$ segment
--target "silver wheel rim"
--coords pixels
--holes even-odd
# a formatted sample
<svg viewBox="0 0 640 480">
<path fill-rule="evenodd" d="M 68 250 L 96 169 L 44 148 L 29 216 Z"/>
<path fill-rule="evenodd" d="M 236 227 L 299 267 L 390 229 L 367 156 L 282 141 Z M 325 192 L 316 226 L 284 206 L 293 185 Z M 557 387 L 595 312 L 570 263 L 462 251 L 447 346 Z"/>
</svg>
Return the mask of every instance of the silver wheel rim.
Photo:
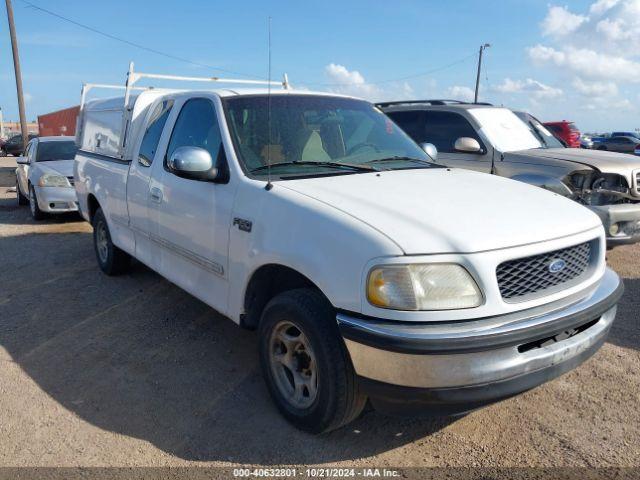
<svg viewBox="0 0 640 480">
<path fill-rule="evenodd" d="M 269 355 L 270 367 L 277 387 L 281 394 L 293 407 L 301 409 L 310 407 L 314 402 L 317 396 L 318 390 L 317 362 L 309 341 L 302 331 L 294 324 L 288 321 L 281 321 L 273 328 L 269 341 Z"/>
<path fill-rule="evenodd" d="M 104 222 L 98 222 L 96 229 L 96 242 L 97 252 L 101 262 L 106 263 L 108 256 L 108 237 L 106 227 Z"/>
<path fill-rule="evenodd" d="M 32 213 L 32 215 L 36 216 L 36 202 L 35 193 L 33 188 L 32 186 L 29 190 L 29 199 L 30 209 Z"/>
</svg>

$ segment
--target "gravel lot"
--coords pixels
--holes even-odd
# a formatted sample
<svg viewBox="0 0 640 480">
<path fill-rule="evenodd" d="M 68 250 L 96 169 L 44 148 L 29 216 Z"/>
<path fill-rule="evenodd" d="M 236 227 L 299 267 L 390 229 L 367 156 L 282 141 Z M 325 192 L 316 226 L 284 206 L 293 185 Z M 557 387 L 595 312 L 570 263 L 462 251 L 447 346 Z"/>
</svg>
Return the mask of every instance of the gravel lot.
<svg viewBox="0 0 640 480">
<path fill-rule="evenodd" d="M 312 464 L 389 467 L 438 466 L 485 467 L 545 466 L 623 467 L 640 466 L 640 246 L 620 247 L 609 253 L 609 264 L 625 278 L 626 291 L 610 339 L 597 355 L 569 374 L 524 394 L 457 419 L 425 420 L 388 418 L 370 411 L 345 429 L 315 438 L 294 430 L 281 418 L 269 400 L 258 369 L 255 333 L 239 330 L 233 323 L 138 263 L 126 277 L 110 278 L 101 273 L 95 263 L 90 226 L 75 216 L 34 223 L 26 207 L 18 207 L 13 192 L 6 192 L 15 182 L 13 158 L 0 158 L 0 466 L 147 466 Z"/>
</svg>

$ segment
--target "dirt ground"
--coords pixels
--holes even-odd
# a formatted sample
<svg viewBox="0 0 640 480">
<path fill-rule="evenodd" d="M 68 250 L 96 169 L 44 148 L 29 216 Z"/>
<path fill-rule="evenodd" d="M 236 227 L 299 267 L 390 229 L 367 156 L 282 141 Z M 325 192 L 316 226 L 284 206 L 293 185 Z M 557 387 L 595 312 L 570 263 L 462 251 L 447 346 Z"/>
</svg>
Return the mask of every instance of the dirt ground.
<svg viewBox="0 0 640 480">
<path fill-rule="evenodd" d="M 74 216 L 34 223 L 27 207 L 17 207 L 14 193 L 6 191 L 15 183 L 13 158 L 0 159 L 0 466 L 79 466 L 302 465 L 311 464 L 388 467 L 440 466 L 487 467 L 541 466 L 623 467 L 640 466 L 640 246 L 622 246 L 608 253 L 609 264 L 624 277 L 626 291 L 608 342 L 594 357 L 574 371 L 529 392 L 458 419 L 421 420 L 388 418 L 370 410 L 348 427 L 316 438 L 295 430 L 284 421 L 270 401 L 258 370 L 255 333 L 241 330 L 197 300 L 138 263 L 126 276 L 111 278 L 99 272 L 92 247 L 90 226 Z"/>
</svg>

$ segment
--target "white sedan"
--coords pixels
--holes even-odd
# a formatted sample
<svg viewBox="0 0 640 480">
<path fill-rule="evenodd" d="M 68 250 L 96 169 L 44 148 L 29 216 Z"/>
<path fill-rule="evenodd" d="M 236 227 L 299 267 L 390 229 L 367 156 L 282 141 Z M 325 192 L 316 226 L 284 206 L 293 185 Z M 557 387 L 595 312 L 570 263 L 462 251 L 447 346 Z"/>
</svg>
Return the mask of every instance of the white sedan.
<svg viewBox="0 0 640 480">
<path fill-rule="evenodd" d="M 28 144 L 23 156 L 17 159 L 18 167 L 16 171 L 16 184 L 17 200 L 20 205 L 29 204 L 33 218 L 40 221 L 48 214 L 73 212 L 78 210 L 76 195 L 73 185 L 73 165 L 75 153 L 77 149 L 74 137 L 66 136 L 57 137 L 40 137 L 32 139 Z"/>
</svg>

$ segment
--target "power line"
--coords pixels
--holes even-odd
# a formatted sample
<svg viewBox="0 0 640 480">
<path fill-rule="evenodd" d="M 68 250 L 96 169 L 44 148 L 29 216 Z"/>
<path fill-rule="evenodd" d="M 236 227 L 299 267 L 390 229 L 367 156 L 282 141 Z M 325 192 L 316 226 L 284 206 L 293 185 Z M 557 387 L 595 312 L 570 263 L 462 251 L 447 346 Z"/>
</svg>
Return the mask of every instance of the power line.
<svg viewBox="0 0 640 480">
<path fill-rule="evenodd" d="M 408 75 L 401 77 L 376 81 L 367 81 L 366 85 L 376 85 L 397 82 L 425 76 L 442 71 L 467 61 L 471 58 L 477 56 L 476 51 L 458 60 L 424 72 Z M 300 82 L 301 84 L 313 86 L 337 87 L 344 86 L 353 86 L 349 83 L 314 83 Z"/>
<path fill-rule="evenodd" d="M 66 17 L 57 13 L 34 4 L 26 0 L 21 0 L 23 3 L 32 8 L 69 23 L 92 32 L 139 49 L 174 60 L 230 74 L 256 78 L 262 78 L 255 75 L 238 72 L 217 67 L 194 61 L 158 50 L 114 35 L 97 29 Z"/>
</svg>

